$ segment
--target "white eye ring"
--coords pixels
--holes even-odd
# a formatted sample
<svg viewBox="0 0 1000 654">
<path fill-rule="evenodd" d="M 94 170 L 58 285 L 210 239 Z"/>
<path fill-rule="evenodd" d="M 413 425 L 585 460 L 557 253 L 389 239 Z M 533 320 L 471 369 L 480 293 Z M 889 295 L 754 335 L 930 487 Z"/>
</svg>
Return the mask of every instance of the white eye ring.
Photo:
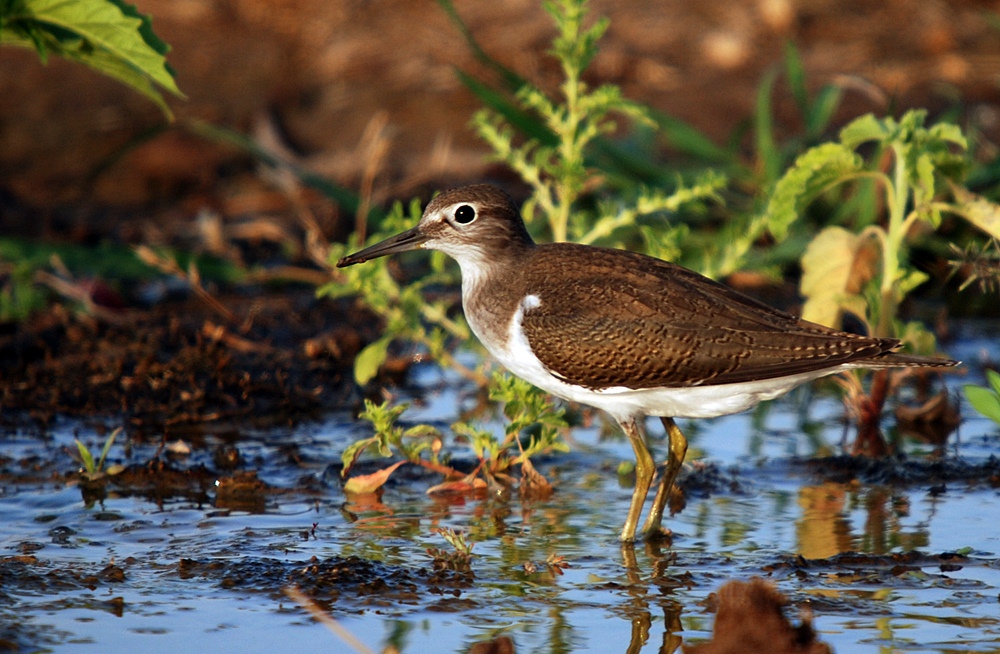
<svg viewBox="0 0 1000 654">
<path fill-rule="evenodd" d="M 463 225 L 468 224 L 474 221 L 477 215 L 475 208 L 471 205 L 467 204 L 462 204 L 456 208 L 453 215 L 455 222 Z"/>
</svg>

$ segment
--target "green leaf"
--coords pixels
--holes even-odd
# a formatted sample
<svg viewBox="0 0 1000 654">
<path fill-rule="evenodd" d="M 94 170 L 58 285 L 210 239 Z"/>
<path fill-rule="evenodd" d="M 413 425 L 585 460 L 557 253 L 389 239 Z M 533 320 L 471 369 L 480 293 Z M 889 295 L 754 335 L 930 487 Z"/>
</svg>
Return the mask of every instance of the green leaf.
<svg viewBox="0 0 1000 654">
<path fill-rule="evenodd" d="M 105 442 L 98 462 L 97 463 L 97 470 L 102 470 L 108 453 L 109 453 L 110 449 L 115 441 L 117 436 L 121 433 L 122 429 L 123 428 L 119 427 L 113 430 Z"/>
<path fill-rule="evenodd" d="M 963 149 L 968 149 L 968 142 L 960 127 L 950 123 L 937 123 L 928 130 L 928 134 L 931 139 L 948 142 L 958 146 Z"/>
<path fill-rule="evenodd" d="M 144 39 L 141 31 L 144 21 L 132 6 L 121 3 L 129 15 L 114 3 L 103 0 L 25 0 L 25 6 L 38 21 L 57 26 L 80 35 L 95 45 L 105 49 L 150 77 L 159 85 L 177 95 L 181 95 L 164 57 Z M 157 45 L 164 45 L 158 38 Z"/>
<path fill-rule="evenodd" d="M 353 443 L 346 448 L 341 455 L 341 459 L 344 465 L 341 473 L 341 477 L 345 477 L 355 464 L 363 452 L 369 447 L 379 442 L 379 436 L 374 436 L 369 438 L 360 440 Z"/>
<path fill-rule="evenodd" d="M 386 361 L 388 347 L 390 343 L 390 339 L 383 337 L 365 347 L 357 356 L 355 360 L 354 371 L 355 380 L 360 385 L 365 385 L 377 374 L 379 367 Z"/>
<path fill-rule="evenodd" d="M 96 471 L 95 463 L 92 455 L 88 448 L 78 439 L 74 439 L 80 455 L 85 471 L 89 473 L 92 473 Z"/>
<path fill-rule="evenodd" d="M 24 46 L 26 40 L 35 47 L 44 63 L 49 51 L 91 67 L 132 87 L 152 100 L 170 117 L 170 112 L 156 85 L 179 97 L 183 96 L 176 84 L 173 70 L 163 57 L 170 48 L 153 33 L 149 17 L 139 13 L 135 7 L 119 0 L 23 0 L 4 17 L 2 43 Z"/>
<path fill-rule="evenodd" d="M 505 96 L 463 71 L 456 69 L 456 74 L 464 85 L 485 105 L 501 116 L 516 129 L 528 138 L 533 139 L 544 145 L 554 146 L 558 144 L 558 137 L 536 116 L 522 110 Z"/>
<path fill-rule="evenodd" d="M 842 129 L 839 136 L 840 142 L 850 150 L 854 149 L 864 142 L 875 140 L 881 141 L 888 135 L 889 131 L 884 123 L 871 114 L 866 115 L 856 119 Z"/>
<path fill-rule="evenodd" d="M 977 411 L 996 423 L 1000 424 L 1000 396 L 994 391 L 981 386 L 971 385 L 965 385 L 963 388 L 968 401 Z"/>
<path fill-rule="evenodd" d="M 778 182 L 770 199 L 766 211 L 769 229 L 777 240 L 782 240 L 787 233 L 787 228 L 799 217 L 799 212 L 819 194 L 831 185 L 844 180 L 862 170 L 863 160 L 855 153 L 843 145 L 835 143 L 825 143 L 808 150 L 799 157 Z"/>
<path fill-rule="evenodd" d="M 842 89 L 835 85 L 827 85 L 820 89 L 806 117 L 806 135 L 811 138 L 817 138 L 826 130 L 836 110 L 839 106 L 842 95 Z"/>
<path fill-rule="evenodd" d="M 785 70 L 788 80 L 789 88 L 802 116 L 807 116 L 809 112 L 809 102 L 805 79 L 805 71 L 797 49 L 792 41 L 786 41 L 784 47 Z"/>
<path fill-rule="evenodd" d="M 758 88 L 756 107 L 754 115 L 756 150 L 758 158 L 762 165 L 765 177 L 765 181 L 769 184 L 778 178 L 782 163 L 780 153 L 774 138 L 771 96 L 777 74 L 776 70 L 770 70 L 765 76 Z"/>
<path fill-rule="evenodd" d="M 736 157 L 733 152 L 717 145 L 705 134 L 690 124 L 667 114 L 655 111 L 650 111 L 649 115 L 663 133 L 670 146 L 684 154 L 710 162 L 732 164 L 736 162 Z"/>
<path fill-rule="evenodd" d="M 991 370 L 987 370 L 986 375 L 988 382 L 995 393 L 1000 397 L 1000 375 L 997 371 Z"/>
</svg>

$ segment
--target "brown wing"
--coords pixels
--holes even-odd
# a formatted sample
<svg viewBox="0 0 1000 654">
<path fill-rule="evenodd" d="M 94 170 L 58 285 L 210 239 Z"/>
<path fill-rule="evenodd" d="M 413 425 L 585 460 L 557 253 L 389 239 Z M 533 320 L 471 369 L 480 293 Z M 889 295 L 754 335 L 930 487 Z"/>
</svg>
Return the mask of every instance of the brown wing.
<svg viewBox="0 0 1000 654">
<path fill-rule="evenodd" d="M 545 266 L 528 265 L 524 271 L 527 291 L 540 297 L 540 305 L 525 312 L 522 327 L 533 352 L 552 373 L 568 382 L 591 388 L 621 386 L 630 388 L 675 387 L 743 382 L 808 372 L 876 356 L 896 348 L 898 341 L 863 337 L 804 322 L 679 266 L 626 251 L 586 248 L 584 258 L 580 246 L 564 244 L 540 247 L 531 264 L 544 260 Z M 558 280 L 545 272 L 559 268 Z"/>
</svg>

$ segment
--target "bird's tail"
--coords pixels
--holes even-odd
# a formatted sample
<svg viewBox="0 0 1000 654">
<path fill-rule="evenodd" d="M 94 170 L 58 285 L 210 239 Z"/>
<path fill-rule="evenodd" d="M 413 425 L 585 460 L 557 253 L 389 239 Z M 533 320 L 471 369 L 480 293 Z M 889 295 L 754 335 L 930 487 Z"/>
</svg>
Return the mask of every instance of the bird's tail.
<svg viewBox="0 0 1000 654">
<path fill-rule="evenodd" d="M 962 363 L 959 361 L 941 357 L 931 357 L 891 352 L 887 352 L 874 357 L 859 360 L 853 363 L 852 367 L 875 369 L 906 367 L 945 368 L 956 367 Z"/>
</svg>

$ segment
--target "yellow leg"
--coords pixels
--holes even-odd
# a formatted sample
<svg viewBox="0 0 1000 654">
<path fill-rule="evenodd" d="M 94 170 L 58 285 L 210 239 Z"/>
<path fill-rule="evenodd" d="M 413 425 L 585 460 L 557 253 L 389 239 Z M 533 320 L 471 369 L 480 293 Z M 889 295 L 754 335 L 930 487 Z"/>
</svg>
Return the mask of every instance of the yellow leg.
<svg viewBox="0 0 1000 654">
<path fill-rule="evenodd" d="M 687 449 L 687 440 L 672 418 L 663 417 L 661 421 L 669 438 L 669 458 L 649 514 L 643 528 L 643 534 L 646 539 L 654 539 L 662 535 L 661 524 L 664 509 L 669 499 L 670 493 L 679 471 L 683 463 Z"/>
<path fill-rule="evenodd" d="M 626 420 L 619 420 L 620 425 L 628 437 L 635 453 L 636 461 L 636 481 L 627 517 L 620 538 L 624 542 L 631 542 L 635 540 L 636 531 L 646 497 L 655 472 L 655 464 L 646 444 L 644 435 L 635 418 L 630 418 Z"/>
</svg>

